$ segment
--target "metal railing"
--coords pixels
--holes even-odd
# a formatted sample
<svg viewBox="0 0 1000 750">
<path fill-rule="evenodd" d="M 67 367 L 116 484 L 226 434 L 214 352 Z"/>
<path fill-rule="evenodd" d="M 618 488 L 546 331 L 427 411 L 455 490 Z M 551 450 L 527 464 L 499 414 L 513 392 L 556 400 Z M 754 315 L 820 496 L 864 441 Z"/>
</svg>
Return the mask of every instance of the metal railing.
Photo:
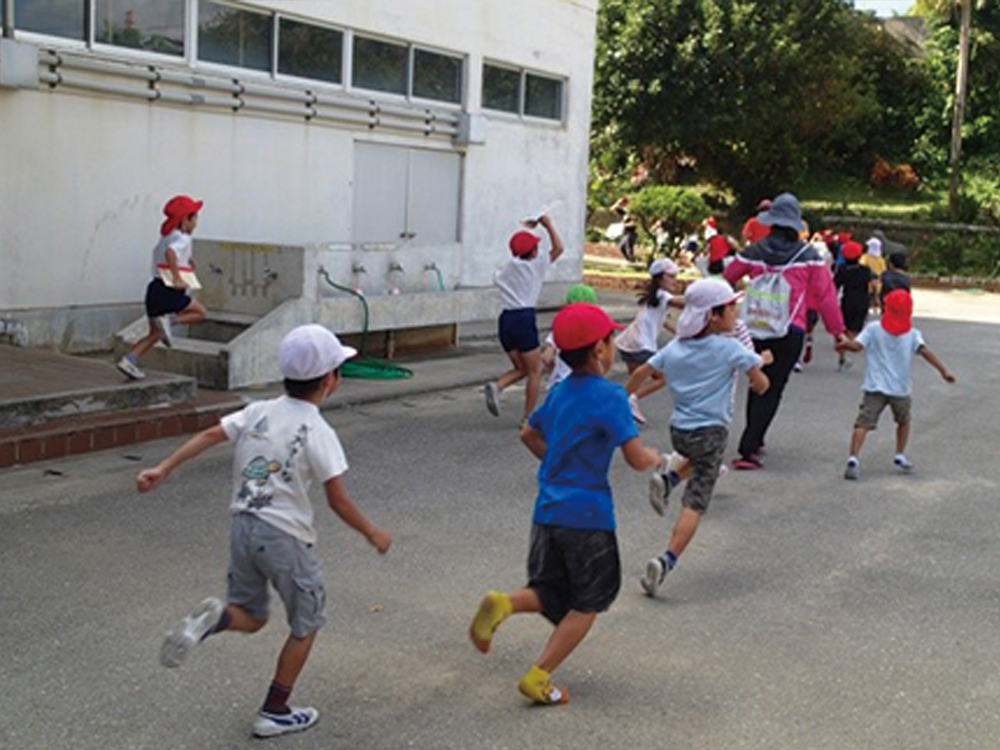
<svg viewBox="0 0 1000 750">
<path fill-rule="evenodd" d="M 53 89 L 63 87 L 151 101 L 226 109 L 236 112 L 247 110 L 300 118 L 307 122 L 348 124 L 373 130 L 380 129 L 454 138 L 459 130 L 459 114 L 419 107 L 388 103 L 292 86 L 269 85 L 249 80 L 177 70 L 155 65 L 146 65 L 95 58 L 62 50 L 42 49 L 39 53 L 39 80 Z"/>
</svg>

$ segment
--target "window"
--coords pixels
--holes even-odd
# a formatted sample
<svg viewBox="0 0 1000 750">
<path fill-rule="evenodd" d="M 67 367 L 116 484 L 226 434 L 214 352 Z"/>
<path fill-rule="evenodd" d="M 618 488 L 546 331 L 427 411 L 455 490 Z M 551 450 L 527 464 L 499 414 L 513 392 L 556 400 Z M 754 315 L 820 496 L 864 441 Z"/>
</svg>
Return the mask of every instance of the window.
<svg viewBox="0 0 1000 750">
<path fill-rule="evenodd" d="M 521 75 L 519 71 L 485 64 L 483 74 L 483 106 L 487 108 L 517 114 L 520 109 L 520 87 Z"/>
<path fill-rule="evenodd" d="M 461 102 L 463 81 L 463 61 L 461 57 L 415 48 L 406 43 L 381 41 L 355 34 L 354 41 L 352 85 L 356 87 L 456 104 Z"/>
<path fill-rule="evenodd" d="M 15 0 L 15 23 L 17 28 L 21 30 L 82 41 L 86 41 L 86 33 L 84 13 L 84 2 L 80 0 Z"/>
<path fill-rule="evenodd" d="M 561 80 L 535 75 L 528 72 L 525 77 L 525 96 L 524 113 L 530 116 L 556 120 L 562 120 L 562 96 L 563 84 Z"/>
<path fill-rule="evenodd" d="M 462 60 L 456 57 L 418 49 L 414 53 L 413 96 L 454 103 L 461 103 L 462 69 Z"/>
<path fill-rule="evenodd" d="M 561 121 L 563 116 L 564 79 L 556 78 L 491 64 L 484 64 L 483 73 L 482 106 L 487 109 L 552 120 Z"/>
<path fill-rule="evenodd" d="M 355 35 L 354 42 L 353 67 L 353 85 L 357 87 L 405 95 L 407 92 L 409 51 L 406 45 L 386 42 Z"/>
<path fill-rule="evenodd" d="M 279 24 L 278 73 L 340 84 L 342 81 L 343 32 L 281 18 Z"/>
<path fill-rule="evenodd" d="M 183 56 L 185 51 L 185 0 L 101 0 L 95 4 L 94 29 L 95 42 L 165 54 Z"/>
<path fill-rule="evenodd" d="M 202 0 L 199 4 L 198 33 L 198 58 L 205 61 L 269 72 L 271 71 L 271 52 L 272 16 L 236 9 L 219 3 Z"/>
</svg>

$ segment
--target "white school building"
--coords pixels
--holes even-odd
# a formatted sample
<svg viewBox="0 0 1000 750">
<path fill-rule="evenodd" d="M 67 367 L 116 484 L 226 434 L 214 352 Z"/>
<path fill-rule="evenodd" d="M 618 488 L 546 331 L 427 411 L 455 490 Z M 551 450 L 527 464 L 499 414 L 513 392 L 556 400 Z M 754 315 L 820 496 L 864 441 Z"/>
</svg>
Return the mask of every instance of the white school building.
<svg viewBox="0 0 1000 750">
<path fill-rule="evenodd" d="M 344 332 L 361 330 L 355 300 L 316 277 L 365 293 L 374 328 L 431 326 L 493 316 L 498 308 L 491 275 L 508 257 L 506 242 L 519 220 L 550 202 L 568 252 L 552 270 L 543 300 L 554 304 L 581 273 L 595 28 L 596 0 L 2 0 L 4 26 L 0 57 L 0 336 L 20 344 L 80 351 L 108 348 L 116 333 L 138 319 L 165 200 L 180 192 L 205 201 L 193 247 L 206 305 L 261 319 L 285 304 L 277 325 L 313 318 Z"/>
</svg>

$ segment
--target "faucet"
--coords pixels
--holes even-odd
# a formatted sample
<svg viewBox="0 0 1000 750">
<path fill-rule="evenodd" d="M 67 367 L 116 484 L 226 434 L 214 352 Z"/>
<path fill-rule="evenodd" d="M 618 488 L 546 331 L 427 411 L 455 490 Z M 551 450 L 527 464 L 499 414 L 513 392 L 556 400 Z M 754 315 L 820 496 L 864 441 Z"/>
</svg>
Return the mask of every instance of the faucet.
<svg viewBox="0 0 1000 750">
<path fill-rule="evenodd" d="M 435 262 L 431 261 L 431 262 L 427 263 L 424 268 L 425 271 L 437 271 L 438 269 Z"/>
<path fill-rule="evenodd" d="M 352 263 L 351 270 L 352 274 L 362 274 L 367 273 L 367 270 L 363 263 L 358 262 Z"/>
<path fill-rule="evenodd" d="M 265 283 L 268 283 L 277 279 L 278 277 L 278 273 L 274 271 L 267 266 L 265 266 L 262 271 L 262 273 Z"/>
<path fill-rule="evenodd" d="M 394 260 L 389 264 L 389 272 L 397 272 L 402 273 L 403 269 L 402 265 L 398 261 Z"/>
<path fill-rule="evenodd" d="M 222 274 L 223 270 L 220 266 L 214 263 L 209 263 L 209 269 L 210 273 L 215 274 Z"/>
</svg>

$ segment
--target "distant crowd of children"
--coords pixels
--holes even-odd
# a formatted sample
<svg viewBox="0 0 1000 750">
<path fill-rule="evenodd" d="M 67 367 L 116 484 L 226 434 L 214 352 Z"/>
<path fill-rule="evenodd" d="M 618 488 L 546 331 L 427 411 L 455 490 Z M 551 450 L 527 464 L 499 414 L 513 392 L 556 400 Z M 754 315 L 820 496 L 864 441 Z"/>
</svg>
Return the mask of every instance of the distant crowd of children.
<svg viewBox="0 0 1000 750">
<path fill-rule="evenodd" d="M 502 306 L 497 333 L 512 368 L 484 386 L 486 409 L 499 417 L 506 390 L 519 381 L 527 382 L 519 439 L 539 463 L 524 586 L 510 591 L 489 590 L 481 599 L 468 631 L 475 648 L 488 654 L 498 627 L 513 614 L 539 613 L 553 625 L 550 637 L 516 686 L 531 703 L 560 706 L 570 699 L 566 687 L 553 684 L 552 674 L 589 634 L 598 614 L 611 608 L 623 580 L 609 467 L 617 451 L 634 471 L 649 473 L 649 502 L 663 516 L 672 489 L 687 481 L 664 553 L 649 559 L 639 583 L 653 597 L 693 539 L 723 473 L 738 380 L 749 382 L 744 426 L 733 467 L 743 470 L 762 469 L 765 441 L 790 376 L 801 357 L 816 316 L 822 320 L 845 367 L 847 352 L 866 352 L 866 368 L 844 476 L 858 479 L 863 441 L 888 406 L 897 425 L 894 465 L 906 473 L 914 468 L 905 451 L 910 433 L 912 359 L 919 353 L 950 383 L 955 379 L 912 325 L 912 300 L 904 256 L 890 255 L 888 268 L 880 267 L 881 247 L 869 243 L 866 254 L 850 237 L 809 236 L 796 197 L 786 193 L 764 203 L 742 229 L 747 245 L 735 251 L 729 238 L 708 245 L 707 277 L 682 287 L 679 264 L 666 258 L 652 262 L 635 318 L 627 327 L 617 324 L 598 304 L 593 288 L 573 285 L 544 342 L 539 337 L 536 309 L 547 271 L 565 249 L 551 216 L 531 218 L 508 242 L 511 257 L 496 276 Z M 139 492 L 156 489 L 182 464 L 225 440 L 234 444 L 230 556 L 225 600 L 209 597 L 167 634 L 159 656 L 166 667 L 178 667 L 199 643 L 222 632 L 256 633 L 268 622 L 270 588 L 282 599 L 289 631 L 251 732 L 260 738 L 305 730 L 319 720 L 316 708 L 290 706 L 289 698 L 324 620 L 325 588 L 313 551 L 316 538 L 309 488 L 321 484 L 330 509 L 383 555 L 392 546 L 391 534 L 370 522 L 347 493 L 341 479 L 349 466 L 336 432 L 321 415 L 319 405 L 340 387 L 342 363 L 357 353 L 320 325 L 303 325 L 287 333 L 277 353 L 286 395 L 252 404 L 191 438 L 162 462 L 138 473 Z M 142 378 L 138 358 L 158 341 L 170 346 L 173 326 L 202 320 L 206 310 L 187 293 L 196 283 L 190 245 L 202 203 L 180 195 L 168 202 L 145 299 L 150 331 L 117 365 L 130 378 Z M 638 427 L 647 422 L 638 401 L 666 386 L 672 401 L 669 454 L 644 443 Z M 616 358 L 623 360 L 629 375 L 623 387 L 608 379 Z M 549 372 L 547 397 L 539 399 L 542 372 Z M 657 341 L 663 329 L 674 335 L 665 347 Z M 549 247 L 531 229 L 543 228 Z M 881 317 L 866 323 L 873 306 Z"/>
</svg>

